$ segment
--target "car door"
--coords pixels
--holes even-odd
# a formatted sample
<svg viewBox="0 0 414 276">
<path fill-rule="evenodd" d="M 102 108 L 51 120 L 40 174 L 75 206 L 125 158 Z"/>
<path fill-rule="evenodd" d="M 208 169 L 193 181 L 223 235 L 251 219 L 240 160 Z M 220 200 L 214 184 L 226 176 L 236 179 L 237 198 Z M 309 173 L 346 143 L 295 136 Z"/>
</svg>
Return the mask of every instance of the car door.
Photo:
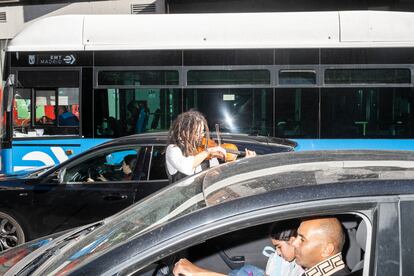
<svg viewBox="0 0 414 276">
<path fill-rule="evenodd" d="M 166 173 L 165 162 L 165 145 L 154 145 L 146 148 L 144 162 L 143 161 L 142 166 L 139 182 L 136 187 L 135 192 L 135 201 L 138 201 L 151 194 L 169 185 L 168 177 Z M 141 151 L 142 153 L 145 151 Z"/>
<path fill-rule="evenodd" d="M 34 206 L 33 213 L 38 219 L 37 227 L 43 227 L 39 231 L 43 234 L 51 233 L 96 221 L 107 217 L 120 211 L 133 203 L 135 194 L 136 180 L 125 177 L 122 171 L 122 164 L 127 156 L 138 159 L 145 151 L 140 146 L 133 145 L 112 148 L 98 151 L 90 154 L 73 162 L 62 168 L 52 177 L 34 188 L 33 197 Z"/>
</svg>

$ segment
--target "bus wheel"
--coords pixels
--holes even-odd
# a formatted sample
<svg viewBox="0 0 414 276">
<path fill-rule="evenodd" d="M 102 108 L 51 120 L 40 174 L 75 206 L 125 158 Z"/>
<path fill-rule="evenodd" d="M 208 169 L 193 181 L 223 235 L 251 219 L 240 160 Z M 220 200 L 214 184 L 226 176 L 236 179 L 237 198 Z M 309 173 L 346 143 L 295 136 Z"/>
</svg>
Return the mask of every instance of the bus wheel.
<svg viewBox="0 0 414 276">
<path fill-rule="evenodd" d="M 12 217 L 4 212 L 0 212 L 0 252 L 16 246 L 25 242 L 25 236 L 22 228 L 20 224 Z"/>
</svg>

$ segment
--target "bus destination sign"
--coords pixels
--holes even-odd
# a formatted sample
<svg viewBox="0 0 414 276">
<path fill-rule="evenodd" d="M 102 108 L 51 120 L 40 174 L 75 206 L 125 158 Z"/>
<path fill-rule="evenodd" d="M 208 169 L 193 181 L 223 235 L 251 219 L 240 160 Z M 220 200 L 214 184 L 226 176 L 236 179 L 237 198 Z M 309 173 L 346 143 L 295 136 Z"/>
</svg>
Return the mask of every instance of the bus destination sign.
<svg viewBox="0 0 414 276">
<path fill-rule="evenodd" d="M 66 55 L 58 54 L 44 54 L 40 55 L 30 54 L 26 57 L 29 57 L 27 61 L 29 65 L 73 65 L 75 64 L 77 59 L 75 54 L 64 54 Z"/>
</svg>

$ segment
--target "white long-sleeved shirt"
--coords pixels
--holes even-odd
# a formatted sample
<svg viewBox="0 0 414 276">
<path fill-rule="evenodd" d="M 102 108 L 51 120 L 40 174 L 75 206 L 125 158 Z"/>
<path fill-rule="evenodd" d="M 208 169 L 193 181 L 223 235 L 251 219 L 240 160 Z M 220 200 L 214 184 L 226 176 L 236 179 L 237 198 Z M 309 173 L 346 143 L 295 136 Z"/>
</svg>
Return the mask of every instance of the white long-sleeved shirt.
<svg viewBox="0 0 414 276">
<path fill-rule="evenodd" d="M 170 144 L 166 150 L 166 163 L 167 169 L 170 175 L 175 175 L 178 171 L 186 175 L 192 175 L 196 173 L 203 171 L 199 164 L 194 170 L 193 168 L 194 156 L 187 156 L 189 157 L 184 156 L 180 148 L 174 145 Z M 219 164 L 218 159 L 213 158 L 210 162 L 210 168 Z"/>
</svg>

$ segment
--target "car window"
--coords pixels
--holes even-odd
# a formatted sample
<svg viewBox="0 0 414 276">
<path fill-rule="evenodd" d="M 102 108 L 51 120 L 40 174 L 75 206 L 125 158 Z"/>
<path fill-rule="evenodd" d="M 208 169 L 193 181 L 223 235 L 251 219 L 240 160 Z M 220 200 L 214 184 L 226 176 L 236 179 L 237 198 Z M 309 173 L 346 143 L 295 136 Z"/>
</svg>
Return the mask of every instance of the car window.
<svg viewBox="0 0 414 276">
<path fill-rule="evenodd" d="M 198 238 L 193 236 L 186 241 L 184 236 L 181 242 L 182 250 L 171 255 L 165 254 L 170 248 L 163 247 L 162 252 L 157 252 L 154 256 L 164 256 L 161 260 L 154 258 L 155 262 L 143 268 L 142 263 L 137 263 L 136 270 L 133 265 L 119 274 L 132 275 L 165 275 L 161 271 L 171 271 L 178 260 L 184 256 L 190 261 L 202 268 L 227 275 L 264 275 L 266 270 L 266 275 L 302 275 L 304 269 L 291 262 L 295 251 L 294 247 L 310 247 L 299 243 L 293 244 L 297 236 L 297 231 L 302 221 L 306 222 L 307 218 L 298 216 L 292 219 L 276 220 L 271 222 L 252 226 L 248 223 L 249 227 L 231 227 L 229 232 L 229 227 L 222 227 L 223 234 L 217 236 L 217 228 L 212 226 L 210 230 L 203 230 L 203 242 L 195 243 L 194 240 Z M 363 275 L 364 261 L 369 259 L 369 252 L 364 256 L 365 245 L 370 236 L 366 228 L 362 230 L 361 226 L 364 222 L 360 216 L 355 214 L 335 214 L 332 216 L 339 220 L 344 238 L 347 242 L 343 245 L 339 245 L 341 249 L 342 260 L 334 258 L 338 261 L 337 265 L 339 271 L 342 262 L 357 275 Z M 277 241 L 280 236 L 290 241 L 274 243 L 271 236 Z M 316 219 L 317 215 L 308 218 L 309 219 Z M 284 261 L 279 258 L 292 258 Z M 192 244 L 187 248 L 185 244 Z M 280 255 L 275 256 L 277 250 Z M 364 270 L 369 270 L 367 265 Z M 206 239 L 210 235 L 214 236 Z"/>
<path fill-rule="evenodd" d="M 133 148 L 112 149 L 90 155 L 71 167 L 67 167 L 63 176 L 63 182 L 70 183 L 83 183 L 87 182 L 91 183 L 96 182 L 125 181 L 130 181 L 135 180 L 135 176 L 141 174 L 138 169 L 140 160 L 140 156 L 143 149 L 136 146 Z"/>
<path fill-rule="evenodd" d="M 151 159 L 150 171 L 149 180 L 159 180 L 168 179 L 168 177 L 166 173 L 165 162 L 165 146 L 154 146 L 153 149 Z"/>
</svg>

